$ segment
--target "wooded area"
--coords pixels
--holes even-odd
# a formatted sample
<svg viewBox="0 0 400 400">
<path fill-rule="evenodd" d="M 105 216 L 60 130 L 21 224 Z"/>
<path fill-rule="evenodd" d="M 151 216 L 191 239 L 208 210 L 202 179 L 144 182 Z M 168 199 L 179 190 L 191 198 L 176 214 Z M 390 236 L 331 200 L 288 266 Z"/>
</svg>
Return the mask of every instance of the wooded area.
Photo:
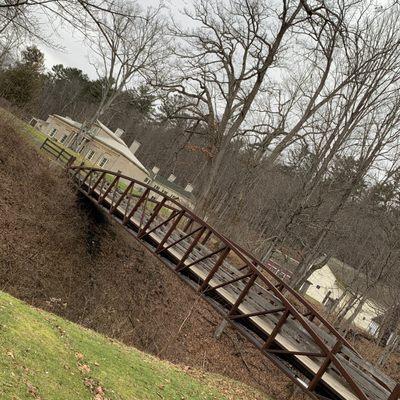
<svg viewBox="0 0 400 400">
<path fill-rule="evenodd" d="M 399 333 L 400 277 L 400 7 L 395 1 L 377 7 L 374 1 L 252 0 L 197 0 L 183 12 L 182 18 L 171 18 L 179 12 L 162 7 L 145 7 L 134 1 L 3 1 L 0 8 L 0 94 L 4 102 L 28 118 L 33 115 L 44 118 L 53 113 L 65 115 L 90 124 L 98 118 L 113 128 L 123 128 L 128 145 L 135 139 L 143 144 L 138 153 L 147 166 L 157 165 L 165 177 L 173 172 L 181 183 L 192 183 L 195 188 L 196 212 L 225 234 L 266 261 L 277 249 L 299 261 L 290 283 L 297 289 L 333 255 L 353 267 L 361 284 L 346 288 L 351 294 L 347 310 L 334 310 L 337 326 L 353 305 L 371 298 L 378 285 L 384 288 L 381 299 L 387 309 L 378 342 L 383 338 L 387 325 Z M 89 78 L 86 72 L 70 66 L 56 65 L 45 71 L 41 44 L 56 46 L 38 22 L 39 13 L 79 31 L 92 52 L 97 78 Z M 399 345 L 395 340 L 377 362 L 384 363 L 388 354 Z"/>
</svg>

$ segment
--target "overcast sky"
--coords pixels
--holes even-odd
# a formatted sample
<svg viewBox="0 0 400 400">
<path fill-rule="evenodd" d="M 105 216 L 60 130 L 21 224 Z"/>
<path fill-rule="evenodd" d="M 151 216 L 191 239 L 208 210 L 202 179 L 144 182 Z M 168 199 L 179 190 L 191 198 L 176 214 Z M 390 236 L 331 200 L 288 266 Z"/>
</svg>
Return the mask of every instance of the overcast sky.
<svg viewBox="0 0 400 400">
<path fill-rule="evenodd" d="M 60 64 L 79 68 L 92 78 L 96 78 L 96 74 L 94 69 L 89 62 L 89 58 L 90 50 L 84 41 L 82 36 L 78 32 L 74 32 L 69 26 L 64 26 L 58 29 L 59 35 L 57 36 L 54 32 L 49 30 L 49 35 L 51 35 L 53 42 L 63 47 L 63 50 L 49 47 L 42 44 L 38 44 L 39 48 L 45 53 L 45 64 L 47 69 L 50 69 L 53 65 Z M 186 5 L 190 5 L 191 0 L 164 0 L 164 4 L 169 8 L 171 13 L 173 12 L 175 17 L 182 22 L 183 18 L 179 16 L 179 10 L 182 10 Z M 144 3 L 151 6 L 151 5 L 155 6 L 160 2 L 157 0 L 146 0 Z"/>
</svg>

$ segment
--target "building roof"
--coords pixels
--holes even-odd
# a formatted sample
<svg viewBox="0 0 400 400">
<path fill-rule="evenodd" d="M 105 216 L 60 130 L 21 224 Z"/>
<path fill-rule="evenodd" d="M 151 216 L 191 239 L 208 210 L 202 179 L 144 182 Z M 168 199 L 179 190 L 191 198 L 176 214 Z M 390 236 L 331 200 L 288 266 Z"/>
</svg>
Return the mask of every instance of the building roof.
<svg viewBox="0 0 400 400">
<path fill-rule="evenodd" d="M 342 289 L 346 289 L 356 293 L 362 293 L 369 287 L 369 293 L 368 298 L 374 302 L 377 305 L 386 309 L 391 303 L 391 298 L 392 296 L 386 286 L 379 283 L 373 287 L 364 273 L 358 271 L 349 265 L 333 257 L 332 257 L 326 262 L 326 266 L 328 266 L 335 278 L 337 283 Z M 297 269 L 298 261 L 291 258 L 278 251 L 275 251 L 272 257 L 278 264 L 293 272 Z"/>
<path fill-rule="evenodd" d="M 147 174 L 149 174 L 148 170 L 145 167 L 137 158 L 132 152 L 123 140 L 114 134 L 108 127 L 104 125 L 101 121 L 97 120 L 96 123 L 102 130 L 106 135 L 95 135 L 91 136 L 93 140 L 97 141 L 110 148 L 126 158 Z M 68 124 L 78 129 L 82 129 L 82 124 L 67 117 L 63 117 L 54 113 L 55 117 Z"/>
<path fill-rule="evenodd" d="M 97 120 L 96 123 L 99 127 L 103 129 L 111 138 L 119 143 L 124 146 L 127 147 L 126 143 L 112 131 L 99 120 Z"/>
<path fill-rule="evenodd" d="M 63 117 L 59 115 L 55 114 L 53 116 L 70 125 L 78 129 L 81 129 L 82 125 L 82 124 L 78 122 L 73 120 L 69 117 Z"/>
<path fill-rule="evenodd" d="M 94 140 L 104 144 L 105 145 L 114 150 L 126 158 L 147 174 L 148 174 L 148 171 L 144 166 L 134 155 L 126 145 L 123 145 L 116 141 L 111 138 L 106 137 L 102 136 L 96 136 L 92 138 Z"/>
<path fill-rule="evenodd" d="M 159 175 L 154 176 L 156 175 L 153 174 L 153 181 L 165 187 L 169 187 L 172 190 L 191 201 L 194 201 L 194 197 L 192 193 L 187 191 L 182 187 L 174 182 L 172 182 L 165 178 Z"/>
<path fill-rule="evenodd" d="M 148 170 L 145 167 L 132 152 L 122 139 L 117 136 L 108 128 L 98 120 L 97 122 L 96 122 L 107 135 L 108 136 L 98 135 L 93 136 L 93 140 L 97 141 L 105 145 L 114 150 L 126 158 L 147 174 L 149 174 Z"/>
<path fill-rule="evenodd" d="M 390 292 L 387 286 L 379 282 L 375 283 L 373 278 L 369 278 L 363 271 L 359 271 L 347 264 L 333 257 L 328 260 L 327 265 L 335 276 L 339 285 L 357 293 L 362 293 L 368 291 L 368 299 L 372 300 L 377 305 L 381 307 L 386 308 L 390 305 L 392 300 Z"/>
</svg>

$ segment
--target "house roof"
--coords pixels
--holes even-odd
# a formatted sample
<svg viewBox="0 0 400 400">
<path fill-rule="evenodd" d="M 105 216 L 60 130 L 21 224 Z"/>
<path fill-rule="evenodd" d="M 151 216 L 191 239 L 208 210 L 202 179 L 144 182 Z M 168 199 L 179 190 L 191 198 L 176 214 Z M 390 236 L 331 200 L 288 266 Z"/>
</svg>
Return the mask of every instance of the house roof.
<svg viewBox="0 0 400 400">
<path fill-rule="evenodd" d="M 93 136 L 93 140 L 97 141 L 109 147 L 117 152 L 126 158 L 147 174 L 149 174 L 148 170 L 145 167 L 132 152 L 122 139 L 117 136 L 108 128 L 98 120 L 96 123 L 100 126 L 107 136 L 97 135 Z"/>
<path fill-rule="evenodd" d="M 385 308 L 392 303 L 392 295 L 386 286 L 381 284 L 377 284 L 372 287 L 371 283 L 363 272 L 358 271 L 349 265 L 333 257 L 331 257 L 326 263 L 334 276 L 338 285 L 343 289 L 349 289 L 349 290 L 357 293 L 361 293 L 369 287 L 369 298 L 377 305 Z M 277 263 L 291 271 L 295 271 L 298 265 L 298 261 L 284 255 L 284 254 L 276 250 L 272 257 Z"/>
<path fill-rule="evenodd" d="M 92 136 L 92 139 L 99 142 L 112 149 L 126 158 L 147 174 L 149 174 L 148 170 L 145 167 L 137 158 L 132 152 L 123 140 L 114 134 L 108 127 L 104 125 L 101 121 L 97 120 L 96 123 L 102 130 L 106 135 L 96 135 Z M 55 117 L 68 124 L 78 129 L 82 129 L 82 124 L 67 117 L 63 117 L 54 113 Z"/>
<path fill-rule="evenodd" d="M 54 113 L 54 117 L 55 117 L 68 124 L 78 129 L 81 129 L 82 125 L 82 124 L 78 122 L 73 120 L 69 117 L 63 117 L 59 115 L 55 114 Z"/>
<path fill-rule="evenodd" d="M 337 280 L 338 284 L 357 293 L 362 293 L 368 290 L 368 298 L 378 305 L 385 308 L 391 304 L 392 300 L 392 295 L 388 287 L 380 282 L 376 283 L 374 282 L 374 278 L 369 278 L 363 271 L 359 271 L 347 264 L 333 257 L 328 260 L 327 265 L 335 276 Z"/>
<path fill-rule="evenodd" d="M 182 187 L 174 182 L 172 182 L 162 176 L 153 174 L 153 181 L 165 187 L 169 187 L 172 190 L 191 201 L 194 201 L 194 197 L 192 193 L 187 191 Z"/>
<path fill-rule="evenodd" d="M 127 147 L 126 143 L 112 131 L 99 120 L 97 120 L 96 123 L 99 127 L 103 129 L 103 131 L 107 133 L 112 139 L 123 145 Z"/>
<path fill-rule="evenodd" d="M 106 137 L 102 136 L 96 136 L 92 139 L 105 145 L 114 150 L 126 158 L 133 163 L 144 172 L 148 175 L 148 171 L 144 166 L 134 155 L 126 145 L 123 145 L 111 138 Z"/>
</svg>

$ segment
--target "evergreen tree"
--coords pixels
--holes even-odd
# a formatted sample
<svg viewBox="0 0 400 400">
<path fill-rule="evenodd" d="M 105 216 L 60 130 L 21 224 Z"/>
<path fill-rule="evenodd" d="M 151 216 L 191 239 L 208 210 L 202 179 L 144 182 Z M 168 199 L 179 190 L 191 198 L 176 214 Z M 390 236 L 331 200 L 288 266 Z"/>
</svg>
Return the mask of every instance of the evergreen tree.
<svg viewBox="0 0 400 400">
<path fill-rule="evenodd" d="M 41 90 L 43 81 L 42 76 L 44 68 L 44 54 L 35 46 L 31 46 L 22 51 L 20 61 L 16 62 L 15 65 L 3 71 L 0 75 L 0 92 L 2 96 L 13 104 L 22 107 L 33 108 L 34 100 L 38 98 Z"/>
</svg>

